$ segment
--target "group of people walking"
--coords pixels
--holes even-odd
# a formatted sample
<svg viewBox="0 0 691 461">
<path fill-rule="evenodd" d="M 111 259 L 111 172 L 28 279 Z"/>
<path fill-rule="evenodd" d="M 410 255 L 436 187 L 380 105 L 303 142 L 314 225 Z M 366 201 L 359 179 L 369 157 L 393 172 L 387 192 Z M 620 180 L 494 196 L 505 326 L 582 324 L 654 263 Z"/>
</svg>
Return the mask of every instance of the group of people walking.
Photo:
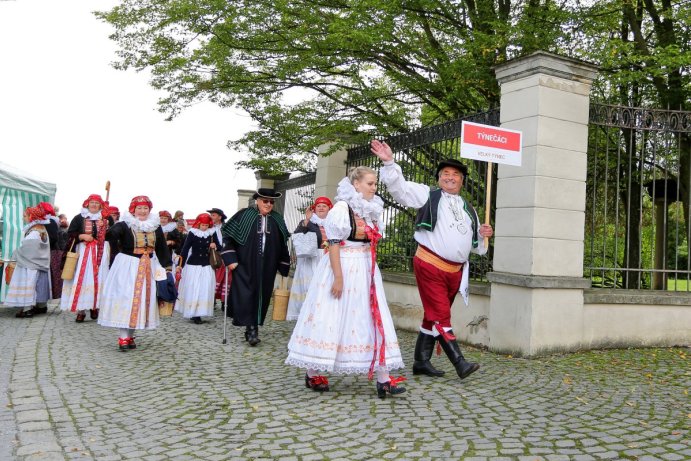
<svg viewBox="0 0 691 461">
<path fill-rule="evenodd" d="M 171 216 L 151 213 L 152 203 L 146 196 L 133 197 L 128 211 L 118 223 L 111 214 L 112 208 L 96 194 L 85 199 L 82 212 L 69 224 L 70 247 L 80 255 L 73 279 L 64 281 L 60 308 L 76 313 L 78 323 L 89 313 L 99 324 L 120 329 L 118 345 L 121 350 L 135 349 L 134 329 L 155 329 L 159 323 L 155 282 L 179 280 L 175 310 L 196 323 L 213 314 L 215 299 L 225 294 L 226 312 L 235 326 L 245 327 L 245 339 L 252 348 L 260 344 L 259 329 L 265 322 L 277 272 L 287 278 L 290 269 L 289 232 L 281 215 L 272 209 L 281 194 L 271 189 L 260 188 L 254 195 L 256 205 L 239 211 L 228 220 L 218 207 L 198 216 L 186 236 Z M 327 374 L 365 374 L 376 381 L 376 392 L 380 398 L 405 392 L 400 379 L 390 373 L 405 366 L 377 264 L 377 245 L 383 234 L 383 200 L 377 196 L 377 172 L 365 166 L 353 168 L 339 184 L 334 202 L 327 197 L 317 197 L 296 229 L 294 235 L 316 234 L 311 240 L 317 248 L 312 254 L 298 257 L 287 318 L 296 322 L 289 342 L 286 363 L 305 370 L 305 386 L 319 393 L 330 390 Z M 403 205 L 418 209 L 414 235 L 418 246 L 413 263 L 424 312 L 414 352 L 413 373 L 436 377 L 445 374 L 430 363 L 436 344 L 447 354 L 461 380 L 479 369 L 479 364 L 465 360 L 451 326 L 451 306 L 459 290 L 467 303 L 468 291 L 468 262 L 470 253 L 485 254 L 484 238 L 494 235 L 490 225 L 480 224 L 474 208 L 459 195 L 468 172 L 466 166 L 454 159 L 441 161 L 436 169 L 438 189 L 405 180 L 388 144 L 374 140 L 370 150 L 384 163 L 378 175 L 394 199 Z M 26 210 L 25 241 L 17 252 L 17 266 L 5 305 L 36 306 L 24 311 L 28 317 L 46 304 L 49 286 L 50 256 L 46 215 L 34 207 Z M 215 269 L 210 265 L 211 253 L 219 251 L 224 264 Z M 111 247 L 118 248 L 111 265 Z"/>
</svg>

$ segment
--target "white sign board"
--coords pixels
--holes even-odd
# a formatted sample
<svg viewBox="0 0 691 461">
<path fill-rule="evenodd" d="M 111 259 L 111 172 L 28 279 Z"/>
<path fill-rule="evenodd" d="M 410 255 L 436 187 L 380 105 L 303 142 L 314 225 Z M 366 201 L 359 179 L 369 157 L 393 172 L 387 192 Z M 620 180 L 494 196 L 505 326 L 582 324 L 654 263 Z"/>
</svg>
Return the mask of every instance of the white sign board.
<svg viewBox="0 0 691 461">
<path fill-rule="evenodd" d="M 520 166 L 522 159 L 522 132 L 464 121 L 462 123 L 461 146 L 461 157 L 488 162 L 504 164 L 516 166 Z"/>
</svg>

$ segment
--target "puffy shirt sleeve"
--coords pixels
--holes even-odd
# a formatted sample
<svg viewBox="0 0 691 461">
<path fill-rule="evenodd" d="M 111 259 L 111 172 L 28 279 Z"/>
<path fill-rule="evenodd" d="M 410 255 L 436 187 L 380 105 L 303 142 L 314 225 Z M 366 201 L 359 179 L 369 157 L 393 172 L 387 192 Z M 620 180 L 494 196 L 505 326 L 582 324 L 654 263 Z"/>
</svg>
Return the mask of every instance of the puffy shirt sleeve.
<svg viewBox="0 0 691 461">
<path fill-rule="evenodd" d="M 342 240 L 346 239 L 350 234 L 351 230 L 348 206 L 346 202 L 339 200 L 329 212 L 324 223 L 324 227 L 327 239 L 331 240 L 335 239 Z"/>
</svg>

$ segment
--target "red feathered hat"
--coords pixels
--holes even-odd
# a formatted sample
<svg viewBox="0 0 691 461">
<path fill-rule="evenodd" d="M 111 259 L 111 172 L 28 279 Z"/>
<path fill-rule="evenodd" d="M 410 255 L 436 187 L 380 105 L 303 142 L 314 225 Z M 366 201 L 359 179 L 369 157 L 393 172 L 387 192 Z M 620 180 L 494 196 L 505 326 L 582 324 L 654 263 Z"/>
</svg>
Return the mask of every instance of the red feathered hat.
<svg viewBox="0 0 691 461">
<path fill-rule="evenodd" d="M 38 206 L 40 206 L 45 211 L 47 215 L 50 215 L 55 216 L 55 211 L 53 205 L 47 202 L 40 202 Z"/>
<path fill-rule="evenodd" d="M 196 217 L 195 222 L 194 222 L 192 227 L 199 229 L 199 226 L 202 224 L 212 225 L 213 221 L 209 213 L 201 213 Z"/>
<path fill-rule="evenodd" d="M 25 212 L 28 216 L 30 221 L 44 220 L 46 216 L 46 210 L 39 205 L 34 207 L 27 207 Z"/>
<path fill-rule="evenodd" d="M 133 214 L 135 210 L 136 206 L 141 206 L 143 205 L 148 206 L 151 210 L 152 206 L 152 203 L 150 199 L 146 196 L 142 195 L 141 196 L 137 196 L 132 199 L 130 204 L 129 207 L 129 212 Z"/>
<path fill-rule="evenodd" d="M 172 221 L 172 216 L 170 212 L 166 210 L 161 210 L 163 211 L 159 211 L 159 217 L 164 217 L 164 216 L 168 218 L 168 219 Z"/>
<path fill-rule="evenodd" d="M 102 208 L 104 207 L 105 203 L 101 196 L 98 194 L 90 194 L 87 199 L 85 199 L 82 205 L 83 208 L 88 208 L 89 202 L 92 201 L 96 201 L 100 203 Z"/>
<path fill-rule="evenodd" d="M 322 196 L 315 198 L 314 204 L 311 207 L 312 210 L 314 210 L 318 204 L 323 204 L 327 205 L 329 209 L 333 208 L 333 205 L 330 199 L 326 197 Z"/>
</svg>

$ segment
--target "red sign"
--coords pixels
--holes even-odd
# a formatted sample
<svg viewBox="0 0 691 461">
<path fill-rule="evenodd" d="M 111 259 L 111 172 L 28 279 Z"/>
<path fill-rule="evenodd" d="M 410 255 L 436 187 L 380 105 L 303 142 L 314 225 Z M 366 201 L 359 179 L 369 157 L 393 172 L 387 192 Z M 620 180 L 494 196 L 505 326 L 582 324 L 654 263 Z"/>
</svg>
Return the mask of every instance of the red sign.
<svg viewBox="0 0 691 461">
<path fill-rule="evenodd" d="M 522 133 L 518 131 L 506 129 L 464 121 L 462 124 L 461 149 L 461 157 L 490 162 L 501 163 L 518 166 L 521 166 L 521 155 Z"/>
</svg>

